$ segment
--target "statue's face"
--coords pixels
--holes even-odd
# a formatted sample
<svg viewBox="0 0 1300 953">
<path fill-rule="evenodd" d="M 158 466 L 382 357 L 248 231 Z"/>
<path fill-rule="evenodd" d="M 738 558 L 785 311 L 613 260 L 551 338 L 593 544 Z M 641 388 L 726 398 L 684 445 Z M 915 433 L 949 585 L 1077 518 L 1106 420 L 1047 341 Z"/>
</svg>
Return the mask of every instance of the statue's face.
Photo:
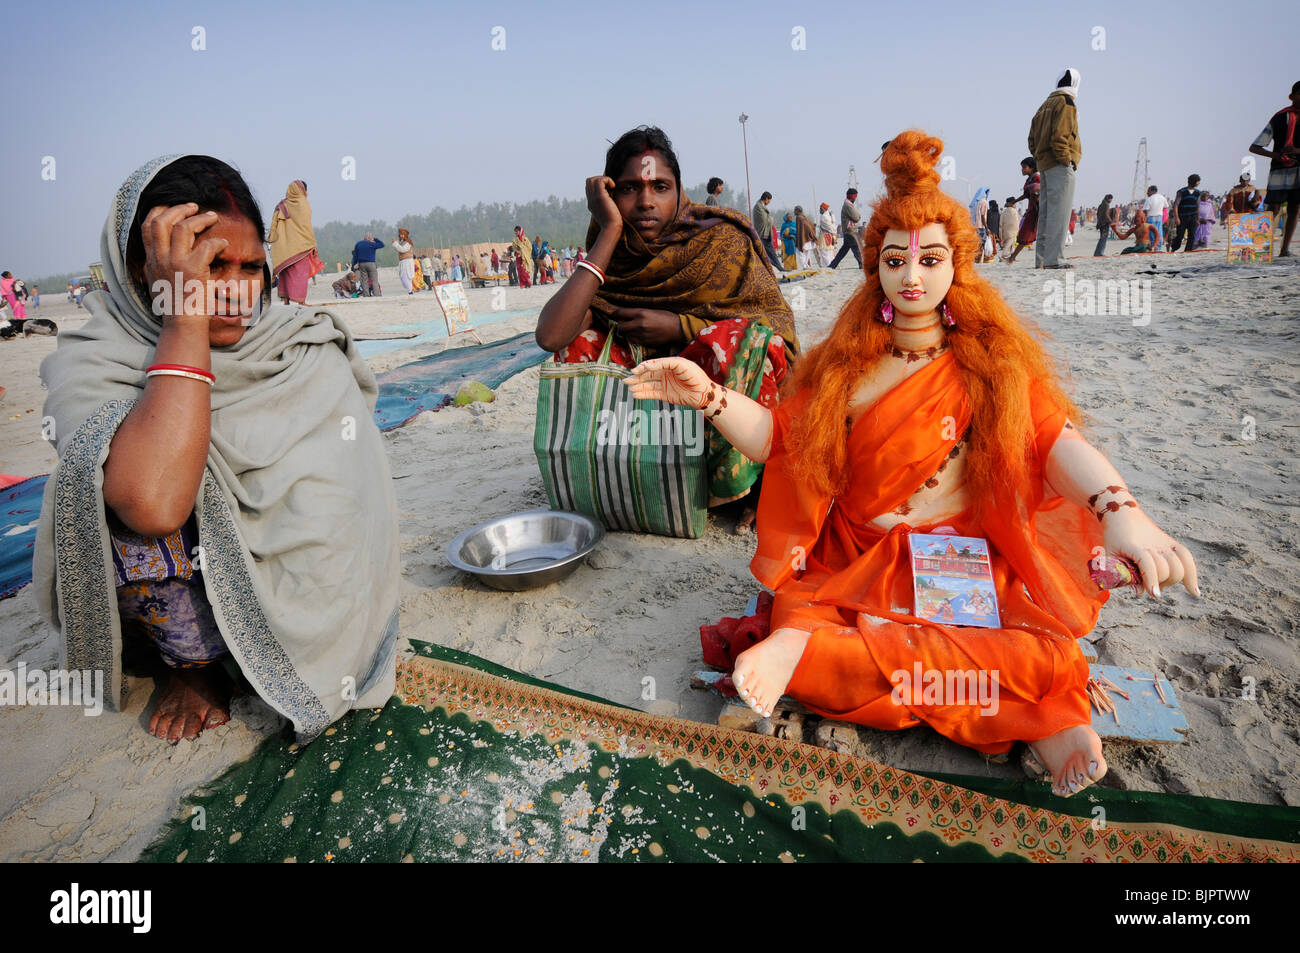
<svg viewBox="0 0 1300 953">
<path fill-rule="evenodd" d="M 897 313 L 907 316 L 925 316 L 934 312 L 946 296 L 952 284 L 954 275 L 953 254 L 945 227 L 938 223 L 930 223 L 918 231 L 889 230 L 884 237 L 878 265 L 879 275 L 883 291 Z"/>
</svg>

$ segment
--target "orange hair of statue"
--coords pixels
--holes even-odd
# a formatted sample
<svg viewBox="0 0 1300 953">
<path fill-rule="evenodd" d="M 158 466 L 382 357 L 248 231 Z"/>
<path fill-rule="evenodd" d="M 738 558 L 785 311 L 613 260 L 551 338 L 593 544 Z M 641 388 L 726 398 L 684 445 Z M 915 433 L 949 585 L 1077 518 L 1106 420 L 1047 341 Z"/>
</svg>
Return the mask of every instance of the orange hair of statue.
<svg viewBox="0 0 1300 953">
<path fill-rule="evenodd" d="M 946 300 L 957 325 L 946 334 L 972 409 L 971 438 L 967 449 L 966 489 L 975 506 L 991 498 L 995 484 L 1009 482 L 1020 494 L 1027 490 L 1033 438 L 1029 383 L 1036 378 L 1078 425 L 1079 411 L 1060 388 L 1052 360 L 1023 321 L 973 266 L 979 242 L 967 208 L 940 191 L 936 165 L 943 151 L 942 140 L 911 129 L 893 138 L 881 157 L 887 194 L 873 203 L 873 213 L 861 240 L 865 281 L 845 305 L 827 339 L 804 356 L 784 389 L 788 396 L 808 388 L 812 394 L 807 408 L 793 423 L 788 440 L 791 474 L 824 495 L 839 495 L 848 482 L 846 422 L 849 400 L 865 375 L 886 359 L 892 344 L 891 328 L 877 319 L 884 296 L 877 271 L 884 235 L 891 229 L 913 231 L 935 222 L 945 227 L 953 253 L 954 279 Z"/>
</svg>

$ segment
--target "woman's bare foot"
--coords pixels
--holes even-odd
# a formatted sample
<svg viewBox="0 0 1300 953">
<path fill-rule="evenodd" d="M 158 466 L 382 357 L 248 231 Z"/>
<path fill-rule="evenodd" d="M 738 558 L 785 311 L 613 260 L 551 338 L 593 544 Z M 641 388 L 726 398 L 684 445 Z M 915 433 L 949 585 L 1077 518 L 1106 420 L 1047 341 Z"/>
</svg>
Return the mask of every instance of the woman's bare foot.
<svg viewBox="0 0 1300 953">
<path fill-rule="evenodd" d="M 734 531 L 736 535 L 747 535 L 751 533 L 756 516 L 756 508 L 752 505 L 746 505 L 742 510 L 741 514 Z"/>
<path fill-rule="evenodd" d="M 229 710 L 232 691 L 230 681 L 217 664 L 195 669 L 175 669 L 170 671 L 149 724 L 150 733 L 173 744 L 182 738 L 193 739 L 203 730 L 221 725 L 229 721 Z"/>
<path fill-rule="evenodd" d="M 1036 757 L 1053 775 L 1052 791 L 1059 796 L 1068 797 L 1103 777 L 1107 770 L 1100 739 L 1090 725 L 1080 725 L 1062 730 L 1046 738 L 1033 742 L 1030 747 Z"/>
<path fill-rule="evenodd" d="M 809 632 L 782 627 L 761 642 L 741 653 L 736 661 L 732 679 L 742 699 L 755 711 L 765 717 L 770 717 L 776 704 L 784 693 L 801 658 L 810 636 Z"/>
</svg>

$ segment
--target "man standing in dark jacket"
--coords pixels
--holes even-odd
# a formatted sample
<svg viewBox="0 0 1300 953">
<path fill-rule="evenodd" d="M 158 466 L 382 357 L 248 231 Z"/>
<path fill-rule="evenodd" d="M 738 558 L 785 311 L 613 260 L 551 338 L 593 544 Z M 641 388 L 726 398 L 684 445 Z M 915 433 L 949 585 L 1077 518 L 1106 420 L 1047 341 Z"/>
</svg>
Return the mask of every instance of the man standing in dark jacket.
<svg viewBox="0 0 1300 953">
<path fill-rule="evenodd" d="M 1116 211 L 1112 206 L 1113 194 L 1107 193 L 1097 209 L 1096 216 L 1096 223 L 1100 236 L 1094 251 L 1094 257 L 1104 257 L 1106 253 L 1106 246 L 1112 230 L 1112 225 L 1118 223 Z"/>
<path fill-rule="evenodd" d="M 1197 187 L 1201 179 L 1199 175 L 1193 174 L 1188 176 L 1186 187 L 1178 190 L 1171 208 L 1171 223 L 1176 229 L 1169 251 L 1178 251 L 1183 242 L 1183 236 L 1186 234 L 1185 251 L 1191 251 L 1194 245 L 1195 233 L 1198 224 L 1199 212 L 1200 191 Z"/>
<path fill-rule="evenodd" d="M 366 296 L 382 296 L 375 256 L 376 251 L 384 246 L 383 242 L 374 238 L 373 233 L 366 232 L 364 239 L 355 244 L 351 262 L 352 268 L 358 275 L 362 294 Z"/>
<path fill-rule="evenodd" d="M 1048 96 L 1033 118 L 1028 138 L 1029 149 L 1036 161 L 1041 180 L 1039 215 L 1035 245 L 1036 268 L 1073 268 L 1061 260 L 1073 201 L 1076 174 L 1081 155 L 1075 101 L 1077 97 L 1080 76 L 1076 69 L 1067 69 L 1058 81 L 1056 89 Z"/>
<path fill-rule="evenodd" d="M 761 243 L 774 270 L 779 271 L 784 270 L 779 260 L 776 256 L 773 244 L 773 221 L 768 207 L 773 197 L 770 192 L 764 191 L 752 209 L 751 220 L 758 235 Z"/>
<path fill-rule="evenodd" d="M 861 215 L 855 204 L 858 196 L 858 190 L 854 188 L 848 188 L 841 212 L 841 224 L 843 244 L 828 266 L 831 270 L 835 269 L 848 252 L 852 252 L 860 268 L 862 264 L 860 251 L 859 234 L 861 226 Z"/>
</svg>

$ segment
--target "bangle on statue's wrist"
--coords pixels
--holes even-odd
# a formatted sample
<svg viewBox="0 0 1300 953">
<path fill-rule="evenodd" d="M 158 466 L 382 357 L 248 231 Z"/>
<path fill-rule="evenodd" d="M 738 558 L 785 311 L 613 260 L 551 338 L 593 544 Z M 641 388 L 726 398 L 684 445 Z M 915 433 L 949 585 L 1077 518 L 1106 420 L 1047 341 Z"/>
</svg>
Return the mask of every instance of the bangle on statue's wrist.
<svg viewBox="0 0 1300 953">
<path fill-rule="evenodd" d="M 1093 512 L 1099 522 L 1104 522 L 1106 516 L 1117 512 L 1121 512 L 1126 508 L 1130 508 L 1137 512 L 1139 506 L 1134 498 L 1123 502 L 1112 500 L 1103 505 Z"/>
<path fill-rule="evenodd" d="M 1087 505 L 1099 522 L 1103 522 L 1108 515 L 1130 509 L 1136 512 L 1140 509 L 1135 497 L 1127 487 L 1120 485 L 1108 485 L 1090 496 L 1087 501 Z M 1098 501 L 1105 497 L 1111 497 L 1103 502 L 1098 507 Z"/>
<path fill-rule="evenodd" d="M 717 417 L 727 406 L 726 396 L 727 388 L 711 383 L 705 395 L 704 404 L 699 408 L 705 415 L 705 420 L 711 420 Z M 717 407 L 711 414 L 706 411 L 717 401 Z"/>
<path fill-rule="evenodd" d="M 1133 494 L 1124 485 L 1109 485 L 1090 495 L 1087 501 L 1087 506 L 1091 508 L 1096 506 L 1098 500 L 1103 497 L 1110 496 L 1121 496 L 1126 495 L 1134 499 Z"/>
<path fill-rule="evenodd" d="M 703 413 L 707 411 L 709 407 L 716 398 L 716 386 L 710 383 L 704 393 L 702 401 L 698 409 Z"/>
</svg>

